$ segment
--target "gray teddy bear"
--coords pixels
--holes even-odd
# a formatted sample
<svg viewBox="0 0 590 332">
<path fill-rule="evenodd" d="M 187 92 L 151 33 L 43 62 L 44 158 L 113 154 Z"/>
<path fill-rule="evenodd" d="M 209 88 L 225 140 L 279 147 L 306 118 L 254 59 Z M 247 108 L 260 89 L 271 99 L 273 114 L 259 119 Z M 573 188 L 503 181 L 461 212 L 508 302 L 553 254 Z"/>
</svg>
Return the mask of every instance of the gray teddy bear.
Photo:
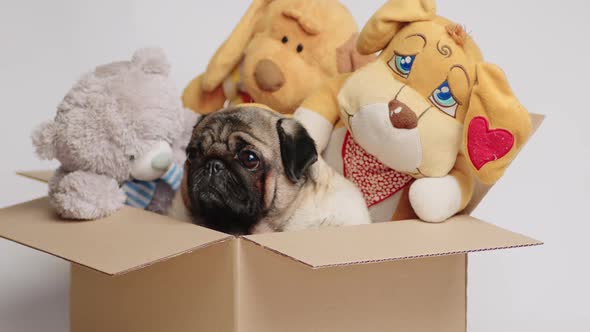
<svg viewBox="0 0 590 332">
<path fill-rule="evenodd" d="M 87 220 L 105 217 L 120 209 L 124 204 L 164 214 L 170 206 L 181 182 L 186 145 L 199 115 L 182 107 L 180 96 L 170 76 L 170 66 L 162 50 L 149 48 L 136 51 L 131 61 L 117 62 L 97 67 L 94 71 L 86 74 L 75 84 L 58 107 L 55 119 L 44 123 L 32 133 L 32 139 L 38 155 L 43 159 L 56 159 L 62 164 L 48 184 L 50 201 L 60 216 L 68 219 Z"/>
</svg>

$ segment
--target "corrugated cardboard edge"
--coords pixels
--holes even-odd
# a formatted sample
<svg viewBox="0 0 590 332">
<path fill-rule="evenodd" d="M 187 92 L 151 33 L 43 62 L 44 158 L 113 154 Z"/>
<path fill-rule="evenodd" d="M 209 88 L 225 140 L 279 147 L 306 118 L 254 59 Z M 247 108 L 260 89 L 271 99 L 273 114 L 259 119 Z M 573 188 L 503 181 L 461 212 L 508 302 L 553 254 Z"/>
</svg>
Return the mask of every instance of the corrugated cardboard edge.
<svg viewBox="0 0 590 332">
<path fill-rule="evenodd" d="M 265 250 L 272 252 L 276 254 L 287 258 L 293 261 L 315 270 L 315 269 L 336 268 L 341 267 L 363 265 L 383 263 L 406 260 L 410 260 L 446 256 L 466 254 L 478 252 L 483 252 L 503 250 L 539 246 L 545 243 L 534 239 L 535 242 L 511 246 L 491 247 L 457 251 L 445 252 L 439 253 L 397 257 L 373 260 L 354 261 L 332 264 L 314 265 L 277 250 L 264 245 L 252 239 L 241 237 L 241 238 L 254 244 Z"/>
<path fill-rule="evenodd" d="M 0 235 L 0 238 L 13 242 L 18 244 L 63 260 L 79 266 L 82 266 L 90 270 L 95 271 L 101 274 L 109 276 L 119 276 L 136 271 L 143 269 L 150 266 L 182 255 L 187 254 L 218 244 L 235 239 L 235 237 L 231 236 L 218 240 L 207 243 L 176 253 L 161 258 L 144 264 L 133 267 L 132 268 L 115 273 L 108 273 L 85 264 L 77 262 L 59 255 L 34 246 L 29 245 L 19 241 Z"/>
<path fill-rule="evenodd" d="M 315 266 L 302 260 L 300 260 L 292 256 L 275 249 L 271 248 L 253 240 L 246 237 L 240 237 L 240 239 L 247 241 L 263 249 L 274 253 L 278 255 L 282 256 L 305 266 L 314 269 L 319 268 Z"/>
<path fill-rule="evenodd" d="M 469 271 L 469 255 L 465 255 L 465 300 L 464 304 L 465 304 L 464 308 L 465 314 L 465 326 L 467 330 L 468 322 L 468 318 L 469 314 L 468 309 L 468 297 Z"/>
<path fill-rule="evenodd" d="M 192 253 L 198 250 L 200 250 L 235 239 L 235 237 L 228 235 L 228 237 L 200 245 L 196 247 L 163 257 L 145 264 L 139 265 L 129 269 L 113 274 L 106 274 L 113 276 L 119 276 L 136 271 L 141 270 L 148 267 L 159 263 L 165 261 L 172 259 L 179 256 Z"/>
<path fill-rule="evenodd" d="M 23 177 L 37 181 L 44 183 L 48 183 L 48 182 L 52 176 L 54 174 L 55 170 L 39 170 L 37 171 L 17 171 L 16 174 Z"/>
</svg>

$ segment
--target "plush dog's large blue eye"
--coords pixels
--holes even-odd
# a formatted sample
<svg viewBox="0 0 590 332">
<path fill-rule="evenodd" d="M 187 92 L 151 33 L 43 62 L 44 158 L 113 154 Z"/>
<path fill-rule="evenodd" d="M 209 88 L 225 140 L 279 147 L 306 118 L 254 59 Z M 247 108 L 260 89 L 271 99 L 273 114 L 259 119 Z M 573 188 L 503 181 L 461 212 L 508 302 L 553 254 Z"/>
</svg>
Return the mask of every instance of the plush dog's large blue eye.
<svg viewBox="0 0 590 332">
<path fill-rule="evenodd" d="M 440 110 L 453 117 L 455 117 L 458 104 L 452 94 L 448 81 L 445 81 L 434 91 L 430 98 L 430 99 Z"/>
<path fill-rule="evenodd" d="M 392 67 L 397 73 L 406 78 L 408 77 L 410 73 L 416 57 L 416 55 L 409 56 L 405 55 L 400 55 L 396 54 L 390 63 L 390 66 L 393 65 Z"/>
<path fill-rule="evenodd" d="M 448 81 L 445 81 L 444 83 L 435 90 L 433 96 L 436 102 L 440 105 L 445 107 L 449 107 L 455 104 L 456 104 L 456 102 L 451 93 L 450 87 L 449 86 Z"/>
</svg>

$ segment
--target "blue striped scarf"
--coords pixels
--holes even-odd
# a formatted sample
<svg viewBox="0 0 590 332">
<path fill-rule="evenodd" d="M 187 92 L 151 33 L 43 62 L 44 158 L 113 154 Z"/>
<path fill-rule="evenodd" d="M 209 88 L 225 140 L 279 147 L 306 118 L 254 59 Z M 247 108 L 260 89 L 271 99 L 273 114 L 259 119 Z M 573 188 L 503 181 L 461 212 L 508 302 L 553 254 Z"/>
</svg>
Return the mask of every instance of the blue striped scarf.
<svg viewBox="0 0 590 332">
<path fill-rule="evenodd" d="M 159 179 L 152 181 L 131 180 L 124 183 L 121 188 L 127 196 L 126 205 L 142 209 L 145 209 L 151 202 L 155 193 L 157 181 L 162 181 L 168 184 L 175 192 L 179 190 L 183 174 L 183 168 L 177 164 L 173 164 L 167 172 Z"/>
</svg>

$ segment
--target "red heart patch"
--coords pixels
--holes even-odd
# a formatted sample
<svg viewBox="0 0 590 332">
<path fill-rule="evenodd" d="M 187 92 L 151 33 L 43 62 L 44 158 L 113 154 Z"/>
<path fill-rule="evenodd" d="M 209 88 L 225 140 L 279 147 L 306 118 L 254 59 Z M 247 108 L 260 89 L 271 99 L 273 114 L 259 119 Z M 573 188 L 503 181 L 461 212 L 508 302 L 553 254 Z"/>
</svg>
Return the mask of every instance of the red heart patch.
<svg viewBox="0 0 590 332">
<path fill-rule="evenodd" d="M 500 159 L 510 151 L 514 145 L 514 135 L 505 129 L 494 129 L 490 130 L 488 120 L 483 117 L 476 117 L 471 120 L 469 125 L 467 137 L 467 146 L 470 159 L 473 165 L 479 170 L 484 167 L 487 163 Z"/>
</svg>

